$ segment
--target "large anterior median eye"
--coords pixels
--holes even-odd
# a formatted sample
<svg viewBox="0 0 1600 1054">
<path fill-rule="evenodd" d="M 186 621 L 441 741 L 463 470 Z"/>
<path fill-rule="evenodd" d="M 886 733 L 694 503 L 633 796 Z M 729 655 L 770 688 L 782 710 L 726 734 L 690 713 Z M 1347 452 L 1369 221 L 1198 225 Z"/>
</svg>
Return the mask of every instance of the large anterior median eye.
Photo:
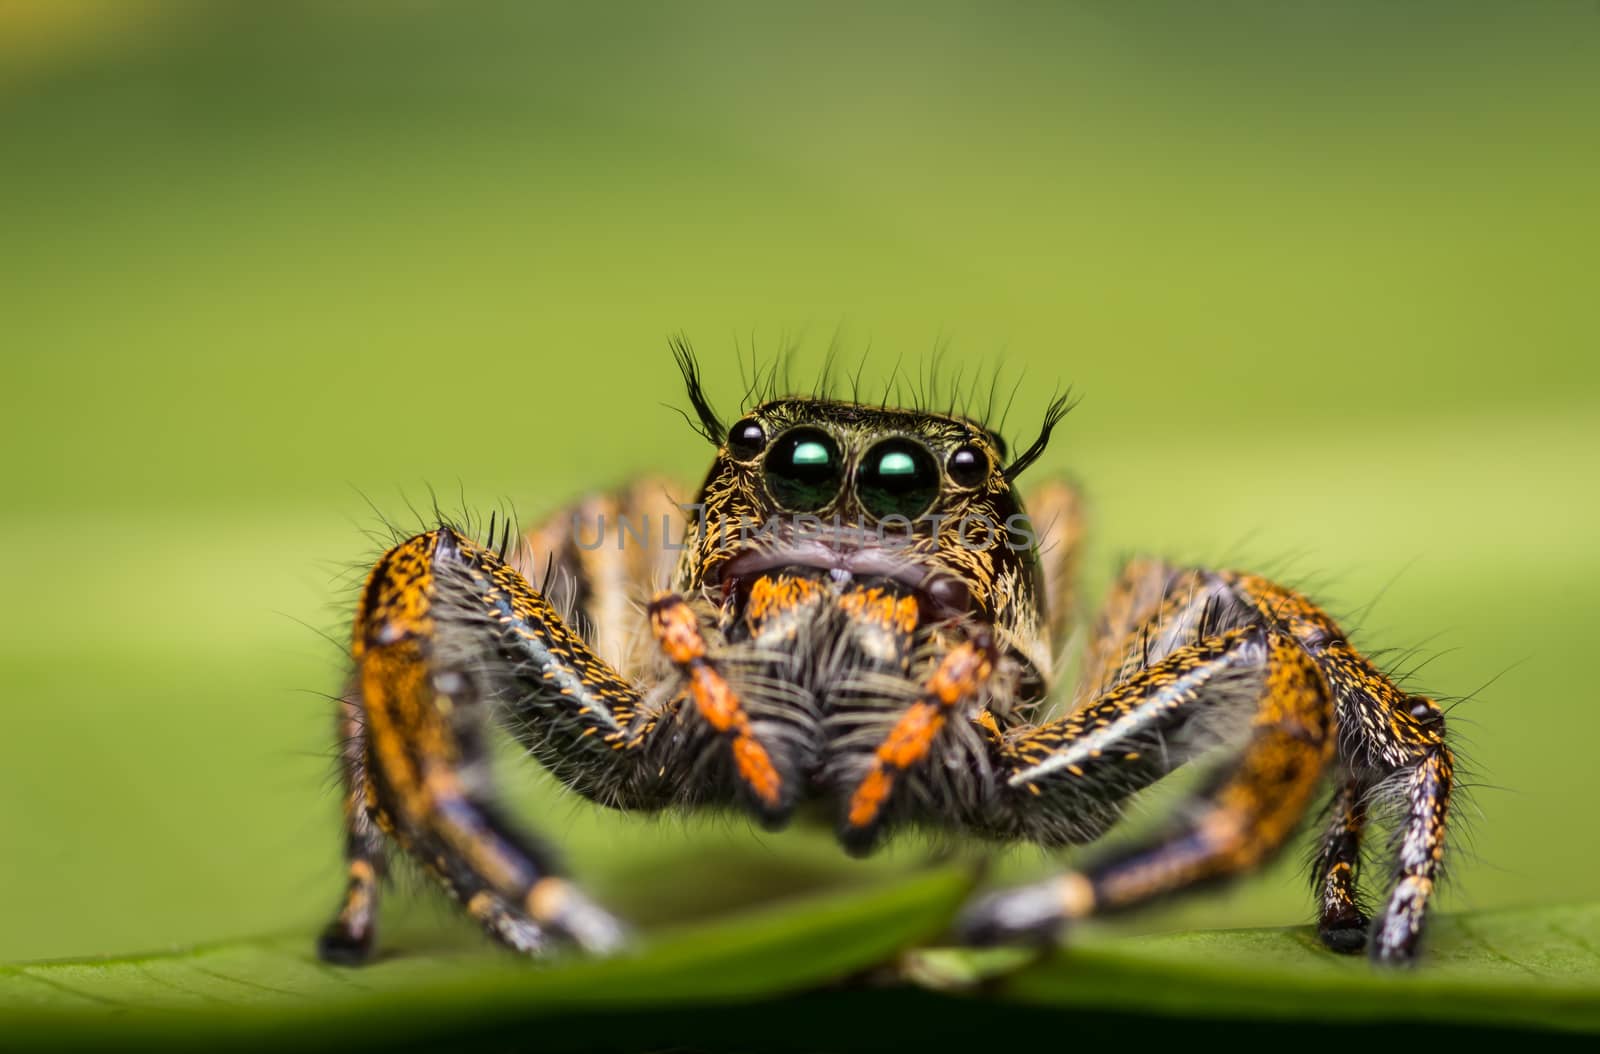
<svg viewBox="0 0 1600 1054">
<path fill-rule="evenodd" d="M 838 495 L 843 475 L 843 459 L 838 446 L 830 436 L 818 429 L 802 427 L 787 431 L 773 443 L 764 461 L 766 486 L 773 499 L 784 509 L 794 512 L 814 512 L 828 505 Z"/>
<path fill-rule="evenodd" d="M 872 516 L 881 518 L 893 515 L 916 519 L 928 511 L 938 497 L 940 486 L 940 470 L 932 454 L 918 442 L 904 438 L 890 438 L 871 446 L 862 457 L 858 473 L 857 492 L 863 507 Z"/>
</svg>

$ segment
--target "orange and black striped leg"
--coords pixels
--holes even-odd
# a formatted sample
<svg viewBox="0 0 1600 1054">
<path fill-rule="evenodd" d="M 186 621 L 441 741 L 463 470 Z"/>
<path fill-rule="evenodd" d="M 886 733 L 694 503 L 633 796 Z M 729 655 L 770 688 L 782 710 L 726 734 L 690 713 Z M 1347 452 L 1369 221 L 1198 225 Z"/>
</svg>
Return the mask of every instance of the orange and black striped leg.
<svg viewBox="0 0 1600 1054">
<path fill-rule="evenodd" d="M 1220 640 L 1182 648 L 1131 681 L 1151 697 L 1119 718 L 1116 707 L 1088 718 L 1087 726 L 1055 728 L 1047 737 L 1074 732 L 1051 753 L 1014 773 L 1008 784 L 1014 788 L 1039 787 L 1039 799 L 1055 784 L 1056 809 L 1071 808 L 1059 785 L 1064 777 L 1084 781 L 1086 797 L 1099 801 L 1113 785 L 1118 760 L 1156 776 L 1163 764 L 1148 763 L 1146 749 L 1127 749 L 1131 731 L 1153 732 L 1162 725 L 1150 712 L 1177 712 L 1217 701 L 1217 687 L 1210 683 L 1226 670 L 1258 669 L 1256 714 L 1244 749 L 1212 782 L 1181 823 L 1164 836 L 1110 855 L 1083 870 L 982 899 L 964 915 L 962 933 L 975 943 L 1050 938 L 1063 924 L 1078 918 L 1130 908 L 1168 894 L 1238 875 L 1261 865 L 1283 845 L 1309 806 L 1334 747 L 1332 706 L 1318 671 L 1295 641 L 1258 629 L 1234 631 Z M 1081 712 L 1065 720 L 1079 723 Z"/>
<path fill-rule="evenodd" d="M 1318 667 L 1335 700 L 1343 765 L 1380 790 L 1394 789 L 1404 800 L 1393 889 L 1370 934 L 1369 956 L 1380 963 L 1407 964 L 1415 960 L 1429 902 L 1435 889 L 1444 854 L 1446 827 L 1453 781 L 1453 756 L 1447 744 L 1444 715 L 1433 700 L 1405 693 L 1351 645 L 1334 621 L 1302 595 L 1255 575 L 1226 575 L 1232 589 L 1271 622 L 1297 639 Z"/>
<path fill-rule="evenodd" d="M 685 679 L 687 694 L 697 714 L 727 745 L 738 791 L 768 826 L 779 826 L 786 820 L 796 801 L 796 781 L 779 770 L 770 752 L 756 735 L 749 713 L 714 659 L 710 657 L 697 615 L 683 598 L 673 593 L 660 593 L 651 601 L 648 610 L 652 632 L 664 655 Z"/>
<path fill-rule="evenodd" d="M 1217 716 L 1251 705 L 1260 693 L 1266 632 L 1258 628 L 1238 630 L 1181 648 L 1065 716 L 1038 726 L 1020 728 L 996 740 L 996 766 L 1003 778 L 1003 796 L 983 833 L 1051 845 L 1080 844 L 1096 839 L 1115 823 L 1128 796 L 1162 778 L 1189 759 L 1209 738 Z M 1090 895 L 1080 875 L 980 900 L 961 921 L 962 936 L 977 944 L 1021 938 L 1047 939 L 1066 918 L 1088 911 Z"/>
<path fill-rule="evenodd" d="M 1160 604 L 1164 588 L 1175 572 L 1163 562 L 1145 557 L 1124 563 L 1092 622 L 1085 650 L 1083 666 L 1076 683 L 1073 704 L 1074 709 L 1111 688 L 1125 653 L 1139 628 L 1150 620 Z"/>
<path fill-rule="evenodd" d="M 348 881 L 337 912 L 318 939 L 318 954 L 326 961 L 349 965 L 365 962 L 375 949 L 377 908 L 386 862 L 383 840 L 368 809 L 373 793 L 366 774 L 367 742 L 358 693 L 352 686 L 340 700 L 337 723 L 340 746 L 339 757 L 346 833 L 345 852 Z"/>
<path fill-rule="evenodd" d="M 838 834 L 847 851 L 862 856 L 872 849 L 883 829 L 897 786 L 905 784 L 908 775 L 929 756 L 940 734 L 963 707 L 975 708 L 980 694 L 993 674 L 997 649 L 989 632 L 980 628 L 967 640 L 945 653 L 925 683 L 917 700 L 906 708 L 874 753 L 867 771 L 850 794 Z"/>
<path fill-rule="evenodd" d="M 481 876 L 437 842 L 426 839 L 416 842 L 407 841 L 405 836 L 396 831 L 396 838 L 411 855 L 424 862 L 425 868 L 480 926 L 486 934 L 513 951 L 526 954 L 539 954 L 551 943 L 543 928 L 532 920 L 525 910 L 487 885 Z M 547 859 L 547 851 L 524 842 L 519 847 L 532 858 Z M 492 813 L 492 806 L 484 805 L 484 813 Z"/>
<path fill-rule="evenodd" d="M 535 588 L 569 618 L 576 615 L 588 626 L 586 639 L 592 650 L 625 675 L 639 674 L 638 661 L 648 657 L 645 649 L 636 648 L 636 609 L 671 577 L 686 530 L 684 512 L 673 496 L 683 490 L 663 478 L 641 477 L 616 490 L 592 494 L 553 514 L 526 532 L 521 543 L 507 557 Z"/>
<path fill-rule="evenodd" d="M 1361 839 L 1367 818 L 1364 786 L 1357 779 L 1346 779 L 1336 793 L 1330 808 L 1331 816 L 1314 864 L 1312 874 L 1313 890 L 1319 901 L 1318 937 L 1331 950 L 1343 953 L 1355 953 L 1365 949 L 1370 919 L 1362 909 L 1358 883 Z"/>
<path fill-rule="evenodd" d="M 1370 955 L 1375 961 L 1406 966 L 1414 961 L 1424 925 L 1428 904 L 1435 890 L 1443 854 L 1445 826 L 1453 777 L 1453 761 L 1450 751 L 1440 743 L 1429 748 L 1420 762 L 1413 768 L 1406 786 L 1407 818 L 1402 829 L 1397 873 L 1390 896 L 1375 928 Z"/>
<path fill-rule="evenodd" d="M 1424 697 L 1404 693 L 1339 636 L 1311 651 L 1336 697 L 1348 765 L 1372 774 L 1371 781 L 1381 792 L 1392 792 L 1401 798 L 1402 808 L 1392 889 L 1372 928 L 1368 952 L 1376 962 L 1405 965 L 1414 961 L 1444 856 L 1447 821 L 1453 783 L 1453 755 L 1447 744 L 1444 716 L 1436 703 Z"/>
<path fill-rule="evenodd" d="M 1138 558 L 1125 563 L 1092 626 L 1074 696 L 1074 709 L 1105 693 L 1179 647 L 1192 644 L 1242 622 L 1233 616 L 1239 609 L 1224 594 L 1226 586 L 1220 578 L 1201 569 L 1180 569 L 1156 559 Z"/>
<path fill-rule="evenodd" d="M 346 777 L 364 788 L 358 809 L 352 791 L 352 880 L 352 892 L 321 946 L 331 961 L 356 962 L 372 952 L 372 901 L 360 867 L 377 844 L 373 824 L 439 879 L 494 936 L 523 951 L 536 948 L 541 930 L 594 951 L 611 950 L 622 938 L 619 924 L 554 872 L 552 854 L 509 822 L 495 802 L 489 781 L 486 731 L 492 706 L 505 705 L 513 714 L 543 707 L 540 748 L 573 766 L 622 768 L 632 756 L 625 748 L 638 694 L 595 657 L 525 580 L 496 554 L 446 527 L 407 540 L 384 555 L 369 577 L 353 632 L 354 688 L 345 705 L 361 735 L 348 738 Z"/>
</svg>

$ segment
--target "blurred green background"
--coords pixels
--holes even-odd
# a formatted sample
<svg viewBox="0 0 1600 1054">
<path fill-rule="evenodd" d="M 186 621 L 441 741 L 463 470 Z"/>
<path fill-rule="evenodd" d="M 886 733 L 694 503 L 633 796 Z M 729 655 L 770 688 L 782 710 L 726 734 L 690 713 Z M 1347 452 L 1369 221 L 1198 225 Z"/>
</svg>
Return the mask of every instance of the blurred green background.
<svg viewBox="0 0 1600 1054">
<path fill-rule="evenodd" d="M 1593 3 L 1455 4 L 688 5 L 19 3 L 0 1 L 0 549 L 9 555 L 0 625 L 0 959 L 126 951 L 320 924 L 340 885 L 327 701 L 341 674 L 337 637 L 378 510 L 409 523 L 408 503 L 485 510 L 511 500 L 526 517 L 643 468 L 699 477 L 708 451 L 664 402 L 681 401 L 665 338 L 681 330 L 696 342 L 721 406 L 739 399 L 736 347 L 768 354 L 800 338 L 799 377 L 836 335 L 878 381 L 947 341 L 951 363 L 1025 376 L 1008 429 L 1025 434 L 1059 380 L 1084 396 L 1039 468 L 1076 473 L 1093 498 L 1092 586 L 1132 550 L 1270 567 L 1354 612 L 1367 645 L 1420 649 L 1417 684 L 1446 696 L 1481 692 L 1452 716 L 1476 783 L 1446 905 L 1456 910 L 1596 895 L 1599 713 L 1589 684 L 1599 503 L 1600 11 Z M 647 921 L 707 911 L 706 874 L 727 902 L 919 864 L 927 847 L 906 843 L 871 865 L 846 862 L 821 832 L 758 834 L 735 822 L 659 822 L 598 813 L 525 771 L 504 770 L 528 812 L 602 894 Z M 1310 914 L 1294 858 L 1234 893 L 1128 921 L 1127 928 L 1301 922 Z"/>
</svg>

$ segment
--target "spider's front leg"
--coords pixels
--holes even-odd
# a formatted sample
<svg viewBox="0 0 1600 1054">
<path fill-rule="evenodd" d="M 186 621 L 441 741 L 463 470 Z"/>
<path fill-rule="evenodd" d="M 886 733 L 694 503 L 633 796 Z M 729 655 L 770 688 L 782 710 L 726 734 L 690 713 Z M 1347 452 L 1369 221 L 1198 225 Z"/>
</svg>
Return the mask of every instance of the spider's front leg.
<svg viewBox="0 0 1600 1054">
<path fill-rule="evenodd" d="M 1261 702 L 1240 755 L 1211 781 L 1177 826 L 1160 837 L 1107 856 L 1088 869 L 979 901 L 964 918 L 963 931 L 975 942 L 1048 937 L 1065 921 L 1136 906 L 1166 893 L 1231 876 L 1259 865 L 1283 844 L 1308 807 L 1334 747 L 1332 706 L 1314 667 L 1293 641 L 1258 627 L 1245 626 L 1183 646 L 1065 718 L 1023 731 L 1001 743 L 1005 789 L 1013 800 L 1007 821 L 1016 832 L 1049 843 L 1081 841 L 1099 835 L 1115 818 L 1122 798 L 1164 776 L 1194 752 L 1206 712 L 1259 692 Z"/>
<path fill-rule="evenodd" d="M 1100 691 L 1064 718 L 1014 733 L 998 743 L 1009 797 L 994 825 L 1008 832 L 1052 844 L 1086 841 L 1107 828 L 1125 797 L 1160 778 L 1206 746 L 1207 731 L 1229 734 L 1216 720 L 1248 703 L 1255 709 L 1242 750 L 1218 773 L 1177 825 L 1161 837 L 1103 857 L 1083 871 L 981 900 L 964 921 L 969 938 L 981 941 L 1047 936 L 1071 919 L 1133 907 L 1156 897 L 1255 869 L 1280 848 L 1302 818 L 1331 759 L 1338 755 L 1341 787 L 1314 876 L 1321 898 L 1320 936 L 1334 950 L 1357 951 L 1366 940 L 1366 919 L 1359 907 L 1354 874 L 1371 788 L 1404 785 L 1405 813 L 1394 888 L 1373 936 L 1371 955 L 1380 961 L 1407 962 L 1414 957 L 1442 853 L 1452 767 L 1438 707 L 1429 700 L 1403 694 L 1351 647 L 1332 620 L 1302 596 L 1254 576 L 1171 568 L 1145 561 L 1131 566 L 1114 592 L 1091 649 L 1086 679 Z"/>
<path fill-rule="evenodd" d="M 381 558 L 367 580 L 352 635 L 355 673 L 341 706 L 349 881 L 340 910 L 319 941 L 321 957 L 340 964 L 365 961 L 373 952 L 384 835 L 422 865 L 498 940 L 520 951 L 538 951 L 549 932 L 600 953 L 617 947 L 622 935 L 617 922 L 556 874 L 552 852 L 507 820 L 488 781 L 486 732 L 491 704 L 510 702 L 517 717 L 538 725 L 536 751 L 561 780 L 592 797 L 649 804 L 657 793 L 637 759 L 640 694 L 588 648 L 538 592 L 496 553 L 446 526 L 404 541 Z"/>
</svg>

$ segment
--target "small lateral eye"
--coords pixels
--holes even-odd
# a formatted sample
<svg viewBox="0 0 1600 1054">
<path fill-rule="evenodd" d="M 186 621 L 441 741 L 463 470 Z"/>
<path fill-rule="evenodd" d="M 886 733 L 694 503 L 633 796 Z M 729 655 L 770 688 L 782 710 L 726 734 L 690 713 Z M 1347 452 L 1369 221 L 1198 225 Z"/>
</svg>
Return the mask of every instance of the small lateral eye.
<svg viewBox="0 0 1600 1054">
<path fill-rule="evenodd" d="M 1409 714 L 1423 725 L 1431 724 L 1441 719 L 1442 715 L 1436 706 L 1426 697 L 1412 695 L 1409 699 Z"/>
<path fill-rule="evenodd" d="M 745 459 L 755 456 L 765 446 L 767 439 L 765 432 L 760 423 L 749 417 L 736 422 L 730 427 L 727 438 L 727 445 L 731 454 L 736 458 Z"/>
<path fill-rule="evenodd" d="M 968 443 L 957 447 L 950 455 L 947 464 L 947 472 L 951 480 L 958 486 L 966 488 L 976 487 L 986 479 L 991 471 L 988 456 L 976 445 Z"/>
</svg>

